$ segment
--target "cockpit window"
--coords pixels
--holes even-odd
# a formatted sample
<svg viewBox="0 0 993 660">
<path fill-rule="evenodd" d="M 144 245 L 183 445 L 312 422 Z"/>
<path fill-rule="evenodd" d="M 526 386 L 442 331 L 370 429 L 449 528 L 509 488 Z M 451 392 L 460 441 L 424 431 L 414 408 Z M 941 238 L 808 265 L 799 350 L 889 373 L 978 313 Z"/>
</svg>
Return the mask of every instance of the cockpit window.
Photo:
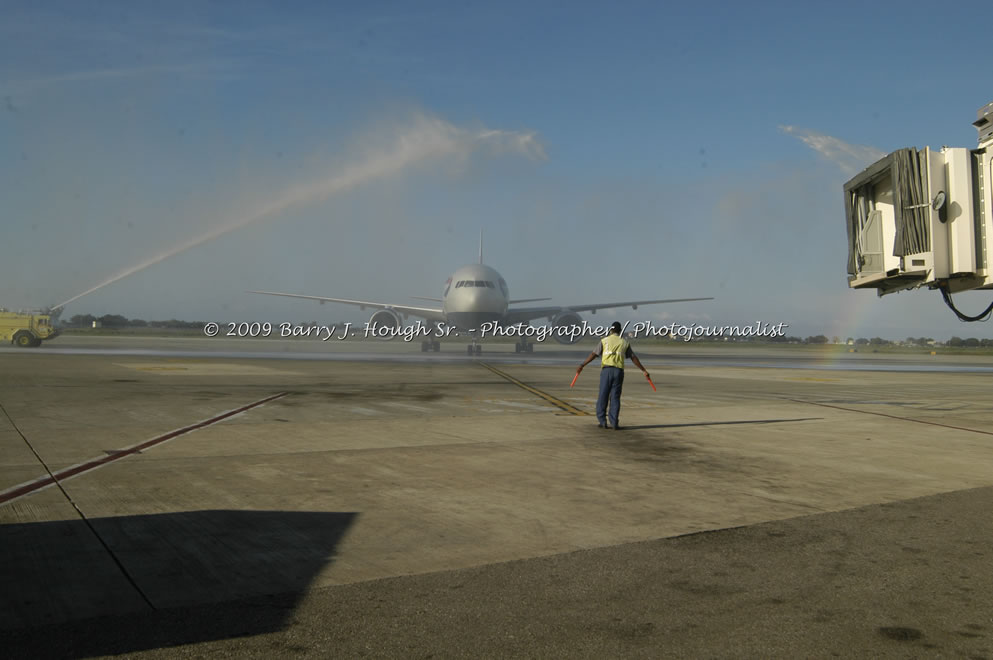
<svg viewBox="0 0 993 660">
<path fill-rule="evenodd" d="M 485 287 L 485 282 L 483 281 L 475 281 L 475 286 L 478 287 Z"/>
<path fill-rule="evenodd" d="M 489 281 L 486 281 L 485 284 L 487 288 L 495 288 L 493 282 Z"/>
</svg>

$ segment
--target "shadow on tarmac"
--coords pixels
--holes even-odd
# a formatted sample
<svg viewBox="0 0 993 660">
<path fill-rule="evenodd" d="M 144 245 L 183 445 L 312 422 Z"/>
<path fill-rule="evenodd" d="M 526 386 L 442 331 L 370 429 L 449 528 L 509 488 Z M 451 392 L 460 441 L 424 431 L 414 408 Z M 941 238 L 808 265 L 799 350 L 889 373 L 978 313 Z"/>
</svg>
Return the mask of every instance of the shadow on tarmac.
<svg viewBox="0 0 993 660">
<path fill-rule="evenodd" d="M 336 547 L 359 514 L 355 513 L 208 510 L 162 514 L 101 518 L 82 520 L 0 525 L 0 577 L 4 586 L 0 601 L 1 646 L 30 648 L 32 656 L 77 657 L 115 654 L 281 631 L 315 576 L 334 559 Z M 158 610 L 192 607 L 199 610 L 211 625 L 189 625 L 189 621 Z M 238 608 L 211 608 L 205 604 L 247 600 L 264 600 L 266 607 L 251 607 L 252 617 L 240 614 Z M 74 621 L 59 627 L 59 635 L 46 634 L 46 625 Z M 141 625 L 152 618 L 156 625 Z"/>
<path fill-rule="evenodd" d="M 621 425 L 621 430 L 664 429 L 705 426 L 732 425 L 755 424 L 771 424 L 775 423 L 807 421 L 822 420 L 823 418 L 811 417 L 813 418 L 799 418 L 756 420 L 743 420 L 712 422 L 705 422 L 670 424 L 640 425 Z"/>
</svg>

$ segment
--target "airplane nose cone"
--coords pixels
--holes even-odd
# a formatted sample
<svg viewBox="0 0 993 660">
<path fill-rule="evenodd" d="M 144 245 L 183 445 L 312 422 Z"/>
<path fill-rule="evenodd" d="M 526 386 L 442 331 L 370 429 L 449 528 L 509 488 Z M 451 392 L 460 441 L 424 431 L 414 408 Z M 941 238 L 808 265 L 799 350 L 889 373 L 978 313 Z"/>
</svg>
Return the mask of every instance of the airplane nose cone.
<svg viewBox="0 0 993 660">
<path fill-rule="evenodd" d="M 484 289 L 472 289 L 467 292 L 468 294 L 468 300 L 470 304 L 474 306 L 478 306 L 486 300 L 485 291 Z"/>
<path fill-rule="evenodd" d="M 497 313 L 502 313 L 500 296 L 493 290 L 486 288 L 474 288 L 466 290 L 464 301 L 470 309 L 482 312 Z"/>
</svg>

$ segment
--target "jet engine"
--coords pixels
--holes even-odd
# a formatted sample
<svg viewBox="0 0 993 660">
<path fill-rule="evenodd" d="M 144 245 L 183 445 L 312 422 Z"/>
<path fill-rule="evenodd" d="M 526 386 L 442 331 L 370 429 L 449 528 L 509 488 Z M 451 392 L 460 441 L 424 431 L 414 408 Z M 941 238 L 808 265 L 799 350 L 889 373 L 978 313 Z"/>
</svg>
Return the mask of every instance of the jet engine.
<svg viewBox="0 0 993 660">
<path fill-rule="evenodd" d="M 378 338 L 385 340 L 393 339 L 399 334 L 401 326 L 401 317 L 392 309 L 387 308 L 376 311 L 370 318 L 368 324 L 371 333 Z"/>
<path fill-rule="evenodd" d="M 578 330 L 567 334 L 564 330 L 560 333 L 557 329 L 561 327 L 582 326 L 583 320 L 580 315 L 574 312 L 566 311 L 560 313 L 553 318 L 551 322 L 554 329 L 552 335 L 558 343 L 567 345 L 577 343 L 582 337 Z"/>
</svg>

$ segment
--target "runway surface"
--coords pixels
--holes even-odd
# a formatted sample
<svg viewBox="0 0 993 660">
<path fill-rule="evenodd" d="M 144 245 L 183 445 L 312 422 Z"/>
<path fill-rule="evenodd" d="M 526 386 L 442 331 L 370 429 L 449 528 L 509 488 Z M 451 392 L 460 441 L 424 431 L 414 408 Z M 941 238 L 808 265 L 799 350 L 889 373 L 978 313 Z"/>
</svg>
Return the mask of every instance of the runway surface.
<svg viewBox="0 0 993 660">
<path fill-rule="evenodd" d="M 228 359 L 266 358 L 296 360 L 373 361 L 428 363 L 471 362 L 476 358 L 464 353 L 465 341 L 445 342 L 445 352 L 419 352 L 419 342 L 366 340 L 358 341 L 285 340 L 274 338 L 139 337 L 104 337 L 68 336 L 46 344 L 33 352 L 38 354 L 170 357 L 204 357 Z M 668 364 L 687 366 L 714 366 L 863 371 L 924 371 L 978 373 L 993 373 L 993 357 L 954 354 L 930 355 L 925 350 L 915 354 L 884 353 L 865 347 L 838 351 L 834 348 L 822 351 L 789 346 L 775 347 L 744 346 L 730 351 L 727 347 L 678 342 L 666 345 L 647 343 L 642 346 L 650 352 L 661 354 Z M 569 347 L 550 342 L 539 346 L 536 353 L 516 355 L 510 342 L 484 342 L 486 360 L 499 363 L 574 365 L 580 347 L 592 350 L 589 342 Z M 0 345 L 0 355 L 18 350 Z"/>
<path fill-rule="evenodd" d="M 0 643 L 12 657 L 158 656 L 591 657 L 993 657 L 993 465 L 989 359 L 852 353 L 828 362 L 817 352 L 782 349 L 635 346 L 659 389 L 655 394 L 635 370 L 625 382 L 621 432 L 599 430 L 592 415 L 598 373 L 592 364 L 571 390 L 568 381 L 590 347 L 538 346 L 533 354 L 515 355 L 512 345 L 488 346 L 480 359 L 469 359 L 460 343 L 430 355 L 404 343 L 61 337 L 42 350 L 0 350 L 0 632 Z"/>
</svg>

